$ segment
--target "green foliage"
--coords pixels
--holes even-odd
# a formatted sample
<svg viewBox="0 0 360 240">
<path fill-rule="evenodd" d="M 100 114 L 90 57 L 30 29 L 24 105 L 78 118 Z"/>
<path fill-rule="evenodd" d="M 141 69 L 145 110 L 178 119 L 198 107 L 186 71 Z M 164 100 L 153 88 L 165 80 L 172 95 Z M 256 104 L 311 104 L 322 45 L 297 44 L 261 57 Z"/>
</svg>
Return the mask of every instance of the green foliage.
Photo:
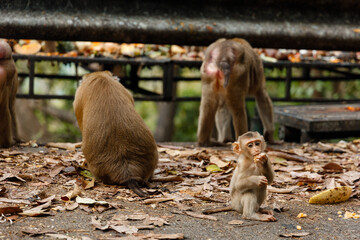
<svg viewBox="0 0 360 240">
<path fill-rule="evenodd" d="M 175 128 L 174 132 L 173 141 L 182 142 L 192 142 L 197 140 L 196 134 L 197 128 L 199 111 L 199 107 L 200 103 L 198 102 L 180 102 L 177 107 L 177 111 L 175 119 Z"/>
<path fill-rule="evenodd" d="M 58 119 L 54 119 L 56 118 L 49 117 L 48 122 L 50 123 L 48 126 L 48 130 L 50 134 L 52 141 L 59 142 L 76 142 L 81 141 L 81 133 L 79 128 L 73 124 L 61 121 Z"/>
<path fill-rule="evenodd" d="M 139 102 L 141 101 L 137 101 L 136 103 L 135 101 L 135 108 L 136 110 L 141 116 L 144 120 L 146 125 L 149 127 L 152 132 L 154 132 L 156 128 L 156 122 L 158 114 L 156 104 L 155 102 L 145 101 Z"/>
<path fill-rule="evenodd" d="M 197 139 L 196 135 L 198 119 L 200 102 L 181 102 L 177 104 L 177 109 L 174 126 L 175 125 L 173 141 L 183 142 L 190 141 L 196 141 Z M 201 82 L 179 82 L 177 88 L 177 95 L 182 97 L 191 96 L 201 96 Z"/>
</svg>

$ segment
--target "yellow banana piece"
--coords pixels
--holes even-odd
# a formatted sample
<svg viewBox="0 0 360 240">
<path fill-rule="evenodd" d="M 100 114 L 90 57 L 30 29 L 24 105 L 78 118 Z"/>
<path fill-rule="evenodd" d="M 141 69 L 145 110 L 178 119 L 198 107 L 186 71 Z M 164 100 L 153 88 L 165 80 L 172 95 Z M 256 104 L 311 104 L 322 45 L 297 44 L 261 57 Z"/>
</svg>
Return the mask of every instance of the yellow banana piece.
<svg viewBox="0 0 360 240">
<path fill-rule="evenodd" d="M 319 204 L 336 203 L 345 201 L 349 199 L 350 197 L 352 192 L 352 188 L 348 186 L 340 186 L 342 187 L 337 187 L 320 192 L 320 193 L 313 196 L 309 199 L 309 203 L 313 204 Z"/>
</svg>

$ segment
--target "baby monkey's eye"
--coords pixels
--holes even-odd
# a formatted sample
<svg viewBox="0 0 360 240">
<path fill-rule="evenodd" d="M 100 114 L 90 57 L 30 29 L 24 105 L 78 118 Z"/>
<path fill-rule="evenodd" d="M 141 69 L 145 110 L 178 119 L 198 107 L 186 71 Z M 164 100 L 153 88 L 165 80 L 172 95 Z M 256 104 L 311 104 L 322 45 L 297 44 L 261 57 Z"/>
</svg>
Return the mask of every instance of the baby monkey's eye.
<svg viewBox="0 0 360 240">
<path fill-rule="evenodd" d="M 254 147 L 253 146 L 253 143 L 249 143 L 247 146 L 250 148 Z"/>
<path fill-rule="evenodd" d="M 256 141 L 255 144 L 256 146 L 260 146 L 261 143 L 258 141 Z"/>
</svg>

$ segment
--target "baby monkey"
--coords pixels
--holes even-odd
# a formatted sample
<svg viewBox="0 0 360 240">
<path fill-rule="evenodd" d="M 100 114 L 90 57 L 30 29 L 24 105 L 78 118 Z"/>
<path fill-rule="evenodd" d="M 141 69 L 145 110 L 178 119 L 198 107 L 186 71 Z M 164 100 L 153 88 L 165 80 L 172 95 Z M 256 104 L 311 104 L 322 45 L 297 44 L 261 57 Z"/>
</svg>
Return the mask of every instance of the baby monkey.
<svg viewBox="0 0 360 240">
<path fill-rule="evenodd" d="M 249 219 L 263 221 L 276 221 L 276 220 L 272 212 L 261 208 L 260 207 L 266 197 L 266 193 L 267 185 L 272 183 L 274 176 L 274 171 L 270 162 L 267 156 L 264 152 L 266 145 L 263 136 L 256 132 L 247 132 L 239 137 L 237 142 L 233 143 L 233 148 L 235 152 L 239 153 L 239 157 L 237 162 L 237 166 L 233 174 L 230 184 L 231 207 L 235 210 L 242 213 L 245 219 Z"/>
</svg>

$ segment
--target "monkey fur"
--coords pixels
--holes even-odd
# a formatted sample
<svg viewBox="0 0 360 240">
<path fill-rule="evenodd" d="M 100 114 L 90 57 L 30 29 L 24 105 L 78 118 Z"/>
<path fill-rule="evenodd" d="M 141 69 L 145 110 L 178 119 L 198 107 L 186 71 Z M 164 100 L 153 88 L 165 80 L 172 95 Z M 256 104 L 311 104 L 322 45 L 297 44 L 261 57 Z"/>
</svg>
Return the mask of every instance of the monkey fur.
<svg viewBox="0 0 360 240">
<path fill-rule="evenodd" d="M 0 116 L 0 147 L 9 147 L 20 141 L 17 128 L 17 123 L 15 111 L 15 104 L 16 94 L 18 86 L 18 76 L 16 68 L 15 63 L 12 57 L 12 51 L 10 47 L 7 42 L 0 40 Z"/>
<path fill-rule="evenodd" d="M 247 132 L 239 137 L 237 142 L 233 143 L 234 151 L 240 154 L 237 162 L 237 166 L 233 174 L 230 184 L 231 208 L 243 214 L 244 219 L 249 219 L 263 221 L 276 221 L 272 212 L 261 208 L 261 205 L 266 198 L 266 193 L 267 185 L 272 183 L 275 175 L 272 165 L 266 154 L 264 152 L 266 145 L 263 137 L 257 132 Z"/>
<path fill-rule="evenodd" d="M 236 38 L 234 39 L 220 39 L 213 43 L 207 48 L 201 68 L 202 91 L 198 129 L 197 133 L 199 146 L 208 146 L 215 145 L 210 141 L 211 133 L 215 122 L 219 136 L 218 141 L 225 141 L 229 139 L 228 131 L 231 126 L 227 119 L 232 118 L 233 125 L 235 130 L 235 138 L 248 131 L 245 102 L 246 96 L 250 95 L 255 96 L 255 98 L 260 117 L 264 127 L 264 138 L 271 143 L 275 142 L 273 136 L 274 131 L 273 110 L 272 102 L 266 90 L 265 80 L 262 63 L 260 58 L 247 41 L 243 39 Z M 225 112 L 220 114 L 225 116 L 218 116 L 220 111 Z"/>
<path fill-rule="evenodd" d="M 85 74 L 83 80 L 76 92 L 74 103 L 73 103 L 76 116 L 83 137 L 82 149 L 86 159 L 86 164 L 91 172 L 98 178 L 107 184 L 125 184 L 137 194 L 142 197 L 148 195 L 140 189 L 140 185 L 146 183 L 152 176 L 158 161 L 158 155 L 157 146 L 153 136 L 141 117 L 135 110 L 133 96 L 119 82 L 115 80 L 111 73 L 107 71 Z"/>
</svg>

